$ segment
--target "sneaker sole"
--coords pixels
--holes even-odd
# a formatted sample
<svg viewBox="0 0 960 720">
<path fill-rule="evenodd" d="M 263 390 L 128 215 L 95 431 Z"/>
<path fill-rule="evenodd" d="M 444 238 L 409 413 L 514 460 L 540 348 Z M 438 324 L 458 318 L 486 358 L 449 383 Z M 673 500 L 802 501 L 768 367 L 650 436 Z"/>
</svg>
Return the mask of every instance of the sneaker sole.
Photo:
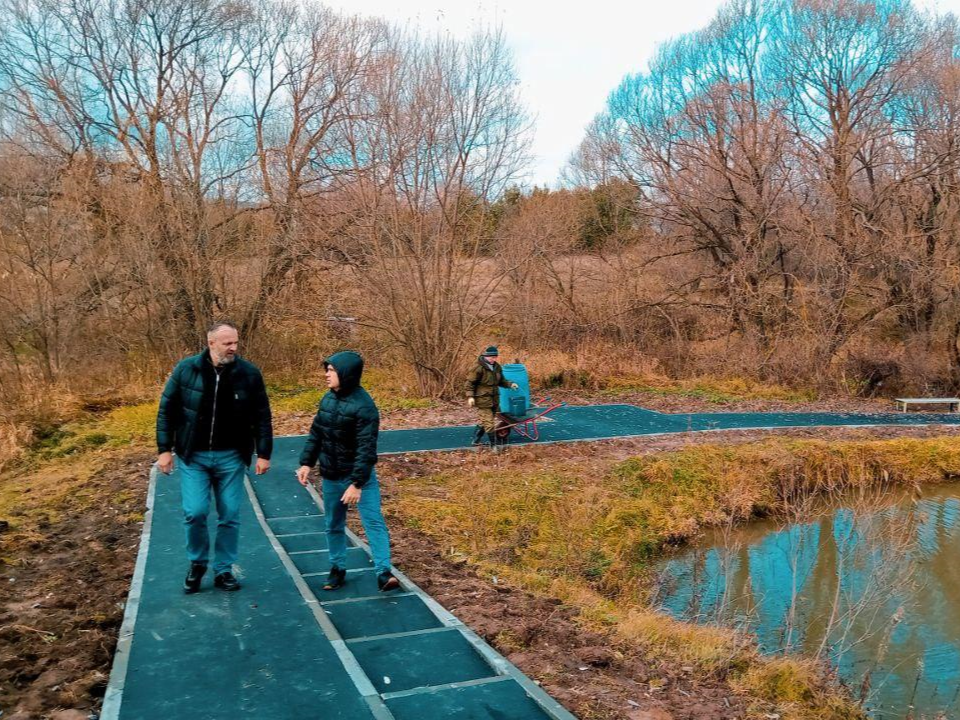
<svg viewBox="0 0 960 720">
<path fill-rule="evenodd" d="M 399 589 L 400 588 L 400 584 L 398 579 L 394 577 L 387 581 L 381 589 L 380 587 L 380 592 L 387 592 Z"/>
</svg>

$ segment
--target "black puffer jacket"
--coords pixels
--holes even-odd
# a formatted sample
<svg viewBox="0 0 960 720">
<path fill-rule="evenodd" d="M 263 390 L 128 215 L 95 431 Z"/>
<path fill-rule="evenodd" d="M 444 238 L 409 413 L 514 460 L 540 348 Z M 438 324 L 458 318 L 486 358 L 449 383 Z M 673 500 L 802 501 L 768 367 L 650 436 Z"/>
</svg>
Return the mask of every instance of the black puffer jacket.
<svg viewBox="0 0 960 720">
<path fill-rule="evenodd" d="M 377 445 L 379 426 L 379 412 L 372 398 L 360 385 L 364 362 L 359 354 L 346 350 L 333 355 L 324 362 L 333 366 L 339 376 L 340 386 L 336 391 L 329 391 L 322 397 L 306 443 L 300 457 L 300 464 L 311 467 L 318 462 L 321 477 L 331 480 L 349 480 L 360 489 L 369 479 L 377 459 Z"/>
<path fill-rule="evenodd" d="M 159 453 L 174 450 L 184 461 L 188 461 L 194 451 L 206 449 L 197 434 L 204 406 L 204 392 L 212 392 L 203 364 L 210 362 L 209 349 L 202 353 L 181 360 L 174 369 L 164 388 L 157 415 L 156 438 Z M 257 366 L 237 356 L 230 371 L 233 397 L 221 400 L 232 403 L 231 424 L 236 434 L 236 449 L 240 451 L 245 463 L 249 465 L 255 448 L 259 458 L 269 459 L 272 451 L 273 439 L 270 406 L 262 376 Z"/>
</svg>

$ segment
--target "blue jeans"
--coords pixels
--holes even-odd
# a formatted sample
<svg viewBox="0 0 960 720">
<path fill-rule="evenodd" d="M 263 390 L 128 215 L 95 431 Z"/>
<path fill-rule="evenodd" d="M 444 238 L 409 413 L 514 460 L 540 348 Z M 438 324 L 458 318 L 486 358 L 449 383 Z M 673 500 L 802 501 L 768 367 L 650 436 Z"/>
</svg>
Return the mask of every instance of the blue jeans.
<svg viewBox="0 0 960 720">
<path fill-rule="evenodd" d="M 362 488 L 361 500 L 356 504 L 373 558 L 375 569 L 378 574 L 390 570 L 391 564 L 389 532 L 382 514 L 380 490 L 375 470 L 369 480 Z M 346 568 L 346 541 L 345 530 L 347 506 L 339 500 L 350 484 L 350 480 L 334 480 L 323 478 L 322 487 L 328 537 L 330 563 L 341 568 Z"/>
<path fill-rule="evenodd" d="M 239 516 L 244 490 L 244 477 L 247 469 L 239 452 L 232 450 L 194 452 L 189 462 L 180 461 L 181 488 L 188 560 L 208 564 L 209 556 L 209 536 L 207 528 L 207 518 L 210 508 L 211 489 L 215 498 L 218 518 L 215 548 L 214 573 L 231 572 L 237 558 L 239 535 Z"/>
</svg>

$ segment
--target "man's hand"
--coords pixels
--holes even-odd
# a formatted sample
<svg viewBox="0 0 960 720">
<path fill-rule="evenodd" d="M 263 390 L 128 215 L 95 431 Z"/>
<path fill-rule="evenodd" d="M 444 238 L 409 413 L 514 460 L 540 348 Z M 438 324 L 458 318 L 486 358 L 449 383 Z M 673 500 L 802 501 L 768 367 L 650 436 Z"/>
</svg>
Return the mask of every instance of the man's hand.
<svg viewBox="0 0 960 720">
<path fill-rule="evenodd" d="M 471 408 L 475 406 L 475 398 L 470 396 L 467 400 L 468 407 L 472 407 Z"/>
<path fill-rule="evenodd" d="M 255 468 L 255 474 L 260 475 L 265 474 L 270 468 L 270 460 L 268 459 L 258 457 Z"/>
<path fill-rule="evenodd" d="M 174 468 L 174 461 L 172 453 L 168 451 L 168 452 L 159 453 L 157 461 L 158 468 L 165 474 L 170 474 Z"/>
<path fill-rule="evenodd" d="M 511 383 L 511 389 L 515 391 L 519 389 L 519 387 L 517 383 Z"/>
<path fill-rule="evenodd" d="M 296 472 L 296 476 L 299 483 L 304 487 L 308 487 L 309 483 L 309 474 L 311 470 L 311 466 L 301 465 Z"/>
<path fill-rule="evenodd" d="M 361 500 L 362 490 L 351 483 L 341 497 L 341 502 L 346 505 L 355 505 Z"/>
</svg>

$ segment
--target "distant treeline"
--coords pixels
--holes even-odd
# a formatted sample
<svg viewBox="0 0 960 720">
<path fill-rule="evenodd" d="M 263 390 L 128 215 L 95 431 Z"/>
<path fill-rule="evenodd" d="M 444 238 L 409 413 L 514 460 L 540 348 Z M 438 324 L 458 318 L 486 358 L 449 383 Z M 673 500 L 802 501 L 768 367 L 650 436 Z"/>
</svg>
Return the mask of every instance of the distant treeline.
<svg viewBox="0 0 960 720">
<path fill-rule="evenodd" d="M 160 378 L 172 360 L 199 346 L 204 326 L 215 316 L 239 321 L 246 351 L 274 372 L 297 375 L 335 345 L 356 345 L 381 362 L 409 362 L 425 396 L 454 393 L 464 361 L 489 337 L 530 353 L 565 352 L 563 363 L 655 369 L 676 374 L 725 374 L 870 392 L 907 387 L 939 392 L 960 386 L 960 225 L 960 32 L 956 18 L 920 15 L 908 2 L 807 1 L 730 3 L 706 29 L 663 45 L 645 74 L 627 77 L 590 127 L 559 191 L 515 187 L 526 162 L 530 126 L 503 33 L 483 30 L 467 41 L 419 35 L 384 23 L 272 0 L 0 0 L 0 406 L 20 407 L 53 385 L 87 391 Z"/>
</svg>

